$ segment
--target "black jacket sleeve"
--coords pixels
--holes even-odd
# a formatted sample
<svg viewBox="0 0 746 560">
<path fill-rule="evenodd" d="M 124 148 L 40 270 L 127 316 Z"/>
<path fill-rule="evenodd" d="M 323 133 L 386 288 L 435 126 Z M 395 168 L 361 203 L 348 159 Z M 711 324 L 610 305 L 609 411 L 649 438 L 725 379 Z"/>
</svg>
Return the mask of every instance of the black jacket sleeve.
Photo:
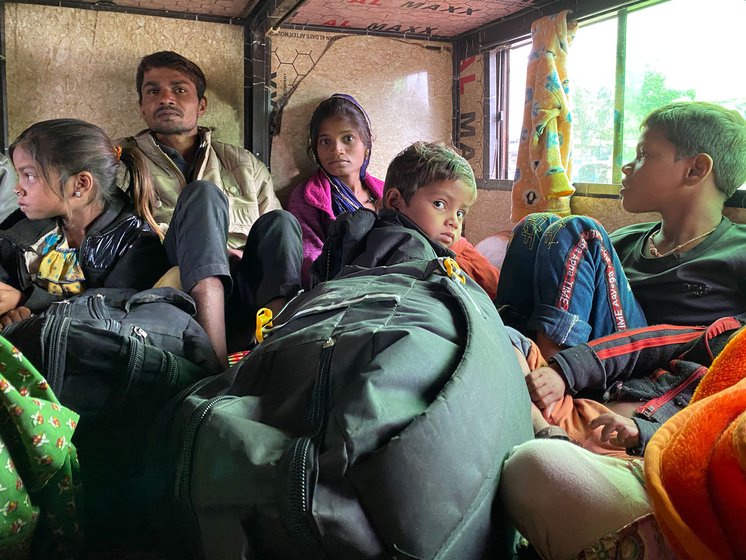
<svg viewBox="0 0 746 560">
<path fill-rule="evenodd" d="M 648 375 L 657 368 L 665 366 L 673 358 L 679 356 L 696 344 L 705 331 L 706 327 L 686 327 L 667 325 L 634 329 L 600 338 L 594 341 L 566 349 L 556 354 L 549 362 L 557 364 L 566 380 L 568 393 L 574 395 L 584 389 L 608 389 L 617 381 L 624 381 L 631 378 Z"/>
<path fill-rule="evenodd" d="M 29 308 L 32 313 L 37 314 L 43 312 L 51 305 L 56 302 L 63 301 L 65 297 L 52 294 L 42 288 L 32 284 L 27 289 L 23 291 L 24 299 L 20 305 Z"/>
<path fill-rule="evenodd" d="M 636 415 L 631 418 L 635 423 L 639 431 L 639 443 L 637 447 L 627 449 L 627 454 L 634 456 L 642 456 L 648 443 L 657 430 L 661 427 L 661 423 L 652 419 L 647 419 Z"/>
<path fill-rule="evenodd" d="M 104 288 L 132 288 L 138 290 L 143 290 L 151 288 L 169 268 L 165 249 L 157 236 L 149 233 L 142 233 L 138 238 L 116 262 L 104 281 Z"/>
<path fill-rule="evenodd" d="M 168 270 L 168 259 L 164 248 L 159 238 L 142 219 L 134 215 L 129 201 L 124 194 L 120 196 L 125 200 L 115 200 L 93 226 L 81 245 L 80 256 L 87 288 L 131 288 L 139 290 L 152 288 L 154 283 Z"/>
<path fill-rule="evenodd" d="M 334 277 L 347 265 L 369 268 L 392 265 L 415 260 L 430 260 L 446 256 L 455 257 L 455 253 L 429 239 L 417 225 L 402 214 L 389 209 L 382 209 L 378 216 L 373 212 L 363 208 L 351 213 L 343 213 L 331 224 L 321 254 L 312 265 L 311 274 L 311 286 Z"/>
<path fill-rule="evenodd" d="M 13 231 L 0 233 L 0 282 L 7 284 L 21 291 L 23 295 L 20 305 L 27 307 L 34 313 L 39 313 L 47 309 L 52 304 L 65 298 L 61 296 L 53 295 L 44 289 L 33 284 L 23 259 L 22 243 Z M 18 226 L 23 232 L 32 231 L 36 236 L 47 230 L 47 224 L 52 222 L 32 221 L 24 219 Z"/>
</svg>

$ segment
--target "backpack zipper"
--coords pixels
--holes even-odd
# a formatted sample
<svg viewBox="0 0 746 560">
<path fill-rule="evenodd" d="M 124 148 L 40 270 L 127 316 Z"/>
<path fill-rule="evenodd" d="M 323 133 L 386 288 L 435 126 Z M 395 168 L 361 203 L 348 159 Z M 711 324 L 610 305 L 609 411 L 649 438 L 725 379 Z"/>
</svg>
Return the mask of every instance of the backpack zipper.
<svg viewBox="0 0 746 560">
<path fill-rule="evenodd" d="M 238 398 L 233 395 L 225 395 L 223 396 L 215 397 L 201 403 L 192 413 L 187 424 L 185 431 L 185 435 L 181 451 L 182 460 L 181 463 L 181 473 L 177 489 L 177 497 L 180 498 L 182 503 L 186 502 L 196 525 L 196 518 L 191 505 L 190 492 L 193 448 L 198 431 L 203 421 L 215 405 L 223 401 Z"/>
<path fill-rule="evenodd" d="M 167 363 L 166 371 L 166 375 L 168 391 L 169 395 L 176 382 L 177 375 L 178 365 L 176 360 L 174 356 L 171 352 L 164 351 Z"/>
<path fill-rule="evenodd" d="M 139 326 L 134 325 L 131 327 L 132 335 L 138 339 L 142 342 L 146 342 L 146 340 L 148 336 L 147 332 Z"/>
<path fill-rule="evenodd" d="M 144 362 L 145 348 L 141 341 L 134 337 L 127 337 L 130 349 L 127 370 L 127 384 L 121 396 L 122 400 L 128 393 L 130 388 L 140 375 Z"/>
<path fill-rule="evenodd" d="M 68 316 L 71 303 L 69 300 L 63 300 L 61 301 L 53 302 L 51 306 L 45 312 L 47 316 Z"/>
<path fill-rule="evenodd" d="M 310 509 L 311 493 L 306 476 L 312 457 L 311 450 L 316 455 L 318 446 L 314 446 L 314 440 L 320 439 L 324 432 L 329 396 L 329 372 L 331 367 L 332 355 L 337 340 L 330 336 L 323 344 L 313 391 L 308 420 L 311 430 L 310 436 L 298 438 L 292 443 L 290 453 L 288 499 L 287 508 L 283 508 L 281 515 L 289 533 L 304 550 L 312 550 L 317 557 L 325 557 L 319 540 L 315 533 L 308 517 Z"/>
<path fill-rule="evenodd" d="M 317 538 L 312 531 L 308 519 L 311 497 L 306 478 L 306 472 L 310 457 L 313 443 L 310 437 L 296 438 L 291 445 L 291 456 L 288 493 L 289 501 L 289 507 L 283 516 L 283 521 L 289 533 L 306 552 L 312 552 L 315 557 L 324 557 L 324 553 Z"/>
<path fill-rule="evenodd" d="M 466 287 L 466 276 L 454 259 L 447 257 L 441 257 L 436 260 L 440 267 L 435 269 L 452 281 L 467 298 L 480 316 L 485 317 L 485 315 L 483 311 L 472 297 L 469 291 Z"/>
<path fill-rule="evenodd" d="M 105 303 L 105 296 L 99 293 L 88 300 L 90 314 L 96 319 L 104 322 L 106 330 L 114 332 L 121 332 L 121 327 L 115 330 L 113 327 L 115 323 L 119 325 L 119 322 L 112 319 L 110 313 L 109 313 Z"/>
<path fill-rule="evenodd" d="M 281 323 L 273 321 L 273 326 L 268 328 L 264 328 L 265 339 L 271 334 L 282 328 L 290 322 L 307 316 L 312 315 L 345 309 L 362 302 L 369 304 L 391 301 L 397 304 L 401 301 L 401 297 L 397 294 L 388 294 L 374 293 L 372 294 L 366 294 L 341 301 L 332 306 L 322 304 L 301 308 L 286 320 Z M 281 317 L 279 313 L 276 317 Z"/>
<path fill-rule="evenodd" d="M 329 337 L 322 346 L 314 389 L 312 393 L 312 404 L 308 420 L 312 431 L 310 437 L 314 439 L 318 438 L 322 433 L 326 418 L 324 414 L 328 399 L 329 376 L 332 354 L 337 340 L 333 337 Z"/>
<path fill-rule="evenodd" d="M 66 344 L 70 322 L 70 317 L 60 317 L 56 316 L 45 322 L 41 332 L 42 354 L 46 359 L 47 363 L 46 378 L 53 392 L 59 397 L 62 387 L 62 379 L 65 370 Z M 48 340 L 48 344 L 44 342 Z"/>
</svg>

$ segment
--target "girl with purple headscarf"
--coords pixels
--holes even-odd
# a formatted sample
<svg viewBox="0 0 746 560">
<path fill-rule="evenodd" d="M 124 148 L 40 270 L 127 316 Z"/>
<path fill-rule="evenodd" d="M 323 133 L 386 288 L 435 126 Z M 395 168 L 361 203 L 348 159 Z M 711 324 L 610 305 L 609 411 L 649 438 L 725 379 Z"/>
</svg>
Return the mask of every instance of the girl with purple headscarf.
<svg viewBox="0 0 746 560">
<path fill-rule="evenodd" d="M 308 181 L 292 190 L 286 208 L 299 220 L 303 238 L 303 253 L 302 280 L 304 288 L 308 288 L 310 266 L 321 253 L 329 225 L 343 212 L 352 212 L 363 207 L 374 210 L 383 193 L 383 182 L 366 172 L 373 143 L 369 116 L 352 96 L 344 94 L 334 94 L 316 107 L 309 125 L 309 143 L 308 150 L 318 165 L 318 170 Z"/>
</svg>

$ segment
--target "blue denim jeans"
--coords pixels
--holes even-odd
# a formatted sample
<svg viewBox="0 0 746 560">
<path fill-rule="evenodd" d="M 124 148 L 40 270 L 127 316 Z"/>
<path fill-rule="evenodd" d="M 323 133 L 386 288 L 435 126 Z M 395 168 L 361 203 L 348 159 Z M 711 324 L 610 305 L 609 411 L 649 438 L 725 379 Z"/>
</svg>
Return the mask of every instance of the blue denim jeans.
<svg viewBox="0 0 746 560">
<path fill-rule="evenodd" d="M 603 227 L 594 219 L 582 216 L 559 217 L 552 214 L 538 213 L 529 215 L 515 226 L 501 271 L 496 300 L 496 306 L 511 305 L 518 316 L 526 320 L 525 326 L 526 332 L 541 332 L 557 344 L 571 346 L 631 328 L 647 326 L 645 317 L 632 292 L 617 255 Z"/>
</svg>

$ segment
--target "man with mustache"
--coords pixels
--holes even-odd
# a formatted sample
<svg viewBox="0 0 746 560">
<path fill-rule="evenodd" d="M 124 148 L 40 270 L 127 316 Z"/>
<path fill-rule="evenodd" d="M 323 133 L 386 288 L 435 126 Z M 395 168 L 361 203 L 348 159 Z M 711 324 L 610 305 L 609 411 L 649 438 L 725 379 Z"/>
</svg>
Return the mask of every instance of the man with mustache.
<svg viewBox="0 0 746 560">
<path fill-rule="evenodd" d="M 171 265 L 178 265 L 182 289 L 191 295 L 197 305 L 197 319 L 207 333 L 219 358 L 226 361 L 226 297 L 230 296 L 234 282 L 238 287 L 228 308 L 238 309 L 236 298 L 242 296 L 244 280 L 235 278 L 243 272 L 263 268 L 255 262 L 262 257 L 254 246 L 251 252 L 252 266 L 241 265 L 249 231 L 260 215 L 281 207 L 274 191 L 271 177 L 265 165 L 243 148 L 213 140 L 209 129 L 198 126 L 198 121 L 205 113 L 207 105 L 205 75 L 196 64 L 175 52 L 161 51 L 143 57 L 137 69 L 136 82 L 141 114 L 149 128 L 132 137 L 119 140 L 121 145 L 137 145 L 145 155 L 155 186 L 154 217 L 166 233 L 164 243 Z M 244 312 L 242 320 L 252 322 Z"/>
</svg>

